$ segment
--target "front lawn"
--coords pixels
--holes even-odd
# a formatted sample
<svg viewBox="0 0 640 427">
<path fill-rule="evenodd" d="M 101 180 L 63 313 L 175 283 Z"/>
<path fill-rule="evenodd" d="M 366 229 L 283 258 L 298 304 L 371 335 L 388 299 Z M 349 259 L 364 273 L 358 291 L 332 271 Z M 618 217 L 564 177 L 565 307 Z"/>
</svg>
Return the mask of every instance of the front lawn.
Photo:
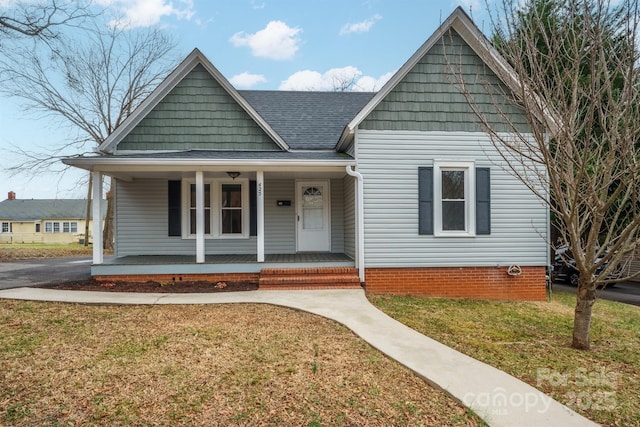
<svg viewBox="0 0 640 427">
<path fill-rule="evenodd" d="M 250 425 L 332 426 L 349 425 L 483 425 L 480 419 L 407 369 L 385 357 L 338 323 L 307 313 L 268 305 L 140 306 L 97 306 L 0 300 L 0 425 L 201 425 L 205 426 Z"/>
<path fill-rule="evenodd" d="M 592 351 L 586 352 L 570 349 L 575 295 L 555 292 L 551 302 L 496 302 L 389 296 L 368 296 L 371 302 L 386 313 L 403 323 L 459 351 L 513 375 L 546 393 L 590 419 L 608 426 L 640 426 L 640 307 L 602 300 L 595 302 L 592 326 Z"/>
</svg>

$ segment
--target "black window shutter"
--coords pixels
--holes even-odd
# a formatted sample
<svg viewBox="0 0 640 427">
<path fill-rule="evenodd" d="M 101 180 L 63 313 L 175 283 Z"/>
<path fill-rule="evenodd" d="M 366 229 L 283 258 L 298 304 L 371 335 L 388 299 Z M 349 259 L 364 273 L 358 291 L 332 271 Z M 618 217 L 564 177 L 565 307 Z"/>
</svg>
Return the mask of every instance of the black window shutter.
<svg viewBox="0 0 640 427">
<path fill-rule="evenodd" d="M 181 236 L 181 181 L 168 181 L 168 236 Z"/>
<path fill-rule="evenodd" d="M 476 168 L 476 234 L 481 235 L 487 235 L 491 233 L 490 202 L 490 168 Z"/>
<path fill-rule="evenodd" d="M 249 205 L 250 213 L 250 236 L 257 236 L 257 199 L 256 182 L 257 181 L 253 180 L 249 182 L 250 202 L 250 207 Z"/>
<path fill-rule="evenodd" d="M 419 235 L 434 235 L 434 221 L 433 184 L 433 167 L 419 167 L 418 171 L 419 211 Z"/>
</svg>

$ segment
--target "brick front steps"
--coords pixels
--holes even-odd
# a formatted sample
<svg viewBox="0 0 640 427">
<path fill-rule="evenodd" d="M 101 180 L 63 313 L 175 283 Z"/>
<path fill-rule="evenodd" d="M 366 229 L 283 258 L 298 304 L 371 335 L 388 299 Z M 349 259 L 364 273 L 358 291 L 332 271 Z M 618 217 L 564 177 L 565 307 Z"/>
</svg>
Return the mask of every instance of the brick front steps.
<svg viewBox="0 0 640 427">
<path fill-rule="evenodd" d="M 361 288 L 360 280 L 358 274 L 358 269 L 349 267 L 314 267 L 310 268 L 266 268 L 261 270 L 259 281 L 259 290 L 301 290 L 324 289 L 357 289 Z"/>
</svg>

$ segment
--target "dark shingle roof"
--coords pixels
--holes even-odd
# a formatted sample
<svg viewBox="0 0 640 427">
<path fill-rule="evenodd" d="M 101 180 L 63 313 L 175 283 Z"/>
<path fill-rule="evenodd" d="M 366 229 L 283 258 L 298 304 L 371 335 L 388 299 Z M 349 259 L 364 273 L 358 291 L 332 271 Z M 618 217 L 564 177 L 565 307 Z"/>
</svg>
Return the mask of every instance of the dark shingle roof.
<svg viewBox="0 0 640 427">
<path fill-rule="evenodd" d="M 84 219 L 86 210 L 86 199 L 17 199 L 13 200 L 7 199 L 0 203 L 0 219 L 15 221 L 33 221 L 49 219 Z M 106 201 L 102 201 L 102 215 L 104 219 L 106 211 Z"/>
<path fill-rule="evenodd" d="M 239 92 L 265 120 L 286 142 L 294 150 L 333 150 L 345 127 L 375 94 L 368 92 L 316 92 L 284 91 L 258 91 L 244 90 Z"/>
</svg>

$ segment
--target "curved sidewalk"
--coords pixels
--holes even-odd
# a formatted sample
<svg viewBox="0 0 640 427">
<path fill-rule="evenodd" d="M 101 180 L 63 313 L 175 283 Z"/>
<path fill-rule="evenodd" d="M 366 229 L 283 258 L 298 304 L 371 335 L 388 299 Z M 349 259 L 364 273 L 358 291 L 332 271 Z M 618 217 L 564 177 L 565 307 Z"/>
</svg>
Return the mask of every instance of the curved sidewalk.
<svg viewBox="0 0 640 427">
<path fill-rule="evenodd" d="M 298 309 L 332 319 L 344 325 L 371 345 L 393 359 L 404 365 L 472 410 L 492 426 L 584 426 L 597 425 L 527 384 L 497 369 L 463 354 L 419 333 L 388 316 L 370 304 L 362 290 L 258 291 L 196 294 L 122 293 L 109 292 L 67 291 L 32 288 L 17 288 L 0 291 L 0 298 L 43 301 L 100 304 L 210 304 L 233 303 L 265 303 Z"/>
</svg>

